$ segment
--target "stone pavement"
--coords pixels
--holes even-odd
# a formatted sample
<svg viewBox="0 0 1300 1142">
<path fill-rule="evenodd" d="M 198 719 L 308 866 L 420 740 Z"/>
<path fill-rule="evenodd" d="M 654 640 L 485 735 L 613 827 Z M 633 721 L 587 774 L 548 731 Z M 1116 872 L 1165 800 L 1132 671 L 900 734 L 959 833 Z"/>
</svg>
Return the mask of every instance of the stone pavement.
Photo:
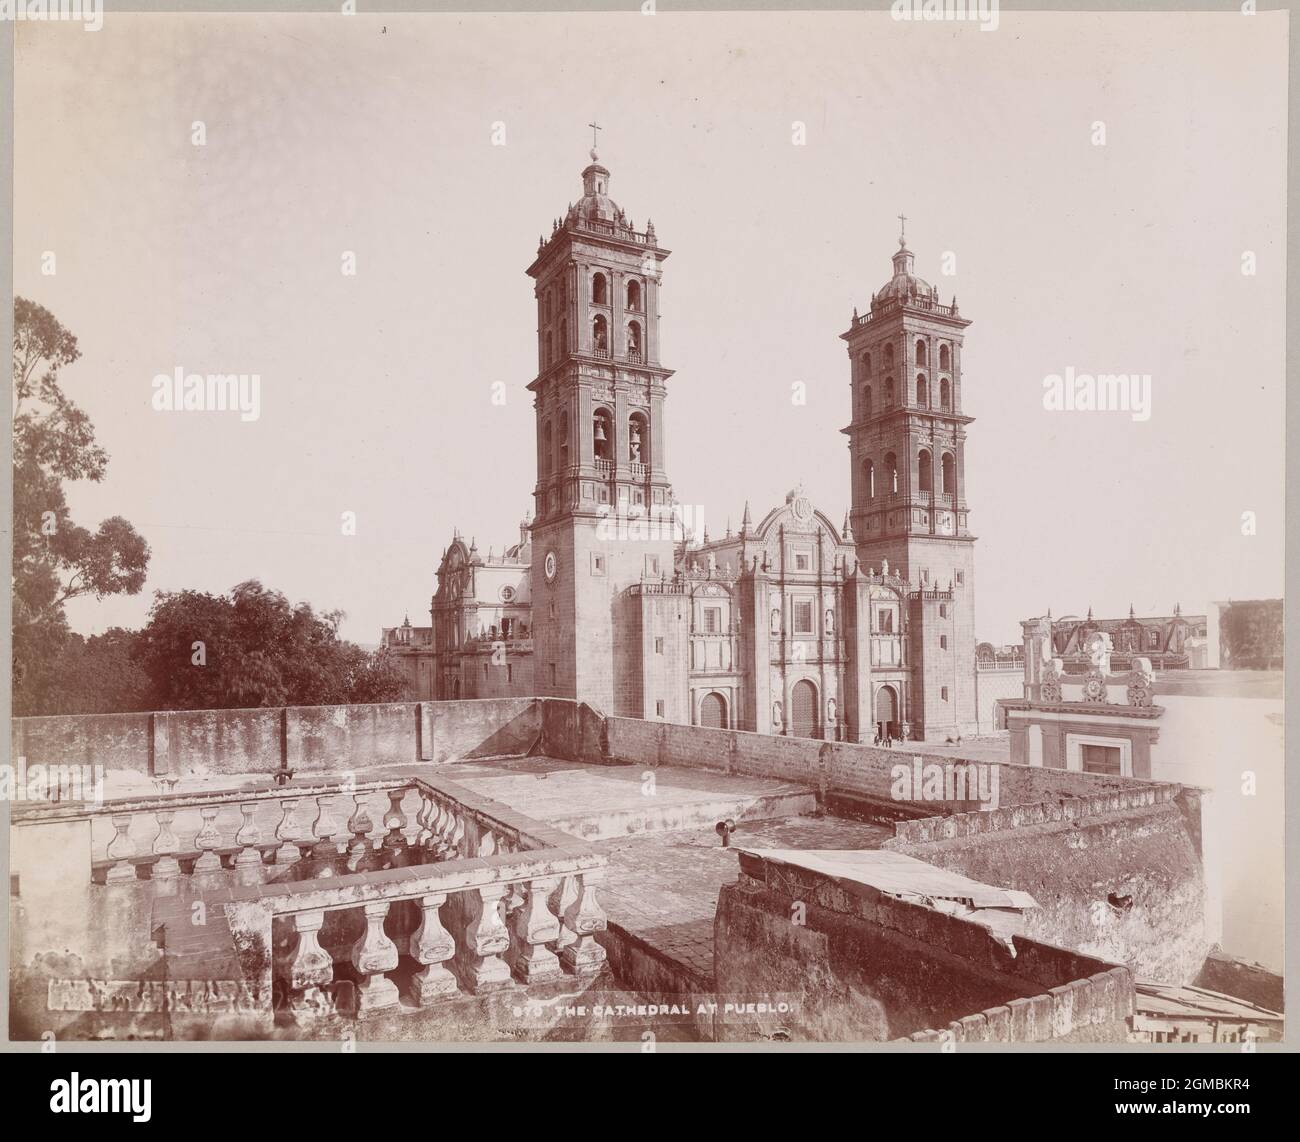
<svg viewBox="0 0 1300 1142">
<path fill-rule="evenodd" d="M 651 769 L 625 765 L 588 765 L 538 756 L 457 762 L 439 771 L 450 779 L 478 793 L 499 800 L 519 812 L 588 841 L 642 833 L 708 827 L 727 817 L 740 821 L 786 817 L 816 810 L 815 792 L 806 786 L 780 780 L 666 766 Z"/>
<path fill-rule="evenodd" d="M 594 847 L 609 857 L 609 870 L 599 895 L 609 922 L 680 966 L 690 986 L 709 990 L 713 979 L 713 925 L 720 888 L 736 879 L 739 863 L 734 848 L 724 848 L 712 827 L 596 841 Z M 875 849 L 893 836 L 893 828 L 831 817 L 800 816 L 777 820 L 743 823 L 732 839 L 733 844 L 756 848 Z"/>
</svg>

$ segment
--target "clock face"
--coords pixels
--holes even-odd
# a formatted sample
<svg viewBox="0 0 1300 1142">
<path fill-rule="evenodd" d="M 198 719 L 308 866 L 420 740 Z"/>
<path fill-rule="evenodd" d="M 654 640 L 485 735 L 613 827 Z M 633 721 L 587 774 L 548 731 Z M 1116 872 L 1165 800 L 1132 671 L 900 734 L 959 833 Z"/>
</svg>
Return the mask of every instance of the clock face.
<svg viewBox="0 0 1300 1142">
<path fill-rule="evenodd" d="M 554 580 L 557 572 L 557 557 L 553 550 L 546 553 L 544 564 L 544 570 L 547 581 L 550 582 Z"/>
<path fill-rule="evenodd" d="M 505 585 L 501 587 L 499 594 L 502 601 L 508 603 L 512 602 L 515 597 L 515 588 L 509 585 Z"/>
</svg>

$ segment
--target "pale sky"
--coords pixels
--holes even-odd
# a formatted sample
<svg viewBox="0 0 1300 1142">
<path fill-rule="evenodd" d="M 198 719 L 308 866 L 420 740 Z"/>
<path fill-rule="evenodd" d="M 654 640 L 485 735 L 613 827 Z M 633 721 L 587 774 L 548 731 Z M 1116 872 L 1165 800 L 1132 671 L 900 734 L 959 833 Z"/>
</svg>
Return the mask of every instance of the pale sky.
<svg viewBox="0 0 1300 1142">
<path fill-rule="evenodd" d="M 595 115 L 615 201 L 671 251 L 661 289 L 668 471 L 681 502 L 703 505 L 713 536 L 750 501 L 756 521 L 798 481 L 836 522 L 849 506 L 849 366 L 840 333 L 888 277 L 902 211 L 917 270 L 972 320 L 964 347 L 968 495 L 975 548 L 978 637 L 1018 642 L 1020 619 L 1037 614 L 1199 611 L 1212 599 L 1280 596 L 1283 580 L 1286 14 L 1001 14 L 1000 28 L 893 22 L 887 14 L 638 14 L 439 16 L 107 15 L 100 33 L 62 24 L 16 26 L 15 292 L 44 304 L 79 338 L 83 359 L 63 376 L 112 457 L 106 481 L 69 489 L 74 518 L 88 526 L 120 513 L 141 529 L 154 551 L 144 593 L 69 607 L 76 630 L 143 624 L 155 590 L 225 590 L 250 576 L 320 609 L 345 609 L 344 636 L 373 644 L 382 625 L 426 622 L 438 559 L 456 525 L 486 550 L 514 542 L 534 484 L 535 308 L 527 268 L 540 236 L 579 194 Z M 176 370 L 260 374 L 262 415 L 154 412 L 152 378 Z M 1044 410 L 1042 378 L 1065 371 L 1151 375 L 1152 417 Z M 807 406 L 791 406 L 792 382 L 807 382 Z M 1257 535 L 1241 535 L 1242 512 L 1257 512 Z M 357 535 L 341 535 L 342 512 L 356 512 Z M 206 147 L 190 143 L 194 121 L 206 124 Z M 491 403 L 494 381 L 508 386 L 505 407 Z M 1243 252 L 1254 251 L 1259 272 L 1242 275 Z M 356 252 L 357 276 L 339 270 L 347 250 Z M 41 274 L 44 252 L 56 253 L 57 274 Z M 794 122 L 806 123 L 806 146 L 792 145 Z M 506 146 L 492 146 L 493 123 L 505 123 Z"/>
</svg>

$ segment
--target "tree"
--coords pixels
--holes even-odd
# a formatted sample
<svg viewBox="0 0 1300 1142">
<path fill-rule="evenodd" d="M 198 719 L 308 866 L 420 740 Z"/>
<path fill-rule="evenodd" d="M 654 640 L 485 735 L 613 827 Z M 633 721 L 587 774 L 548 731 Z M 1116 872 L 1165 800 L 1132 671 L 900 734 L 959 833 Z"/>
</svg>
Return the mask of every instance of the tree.
<svg viewBox="0 0 1300 1142">
<path fill-rule="evenodd" d="M 138 632 L 113 627 L 104 634 L 87 638 L 75 633 L 69 634 L 48 669 L 30 680 L 25 695 L 32 714 L 90 714 L 145 710 L 152 709 L 149 681 L 134 659 Z"/>
<path fill-rule="evenodd" d="M 192 709 L 337 704 L 398 700 L 403 690 L 403 674 L 386 654 L 369 652 L 337 637 L 343 612 L 315 613 L 309 603 L 291 604 L 283 594 L 267 589 L 256 579 L 237 584 L 226 597 L 193 591 L 157 592 L 149 621 L 136 643 L 135 658 L 148 678 L 154 709 Z"/>
<path fill-rule="evenodd" d="M 129 522 L 118 515 L 104 521 L 93 532 L 72 522 L 63 487 L 65 481 L 102 481 L 109 461 L 106 451 L 96 443 L 89 417 L 65 395 L 59 371 L 80 359 L 77 340 L 47 309 L 24 298 L 16 298 L 13 347 L 14 413 L 13 665 L 15 713 L 31 712 L 36 694 L 48 695 L 56 680 L 50 672 L 70 637 L 63 608 L 68 600 L 85 595 L 137 594 L 144 585 L 150 548 Z"/>
</svg>

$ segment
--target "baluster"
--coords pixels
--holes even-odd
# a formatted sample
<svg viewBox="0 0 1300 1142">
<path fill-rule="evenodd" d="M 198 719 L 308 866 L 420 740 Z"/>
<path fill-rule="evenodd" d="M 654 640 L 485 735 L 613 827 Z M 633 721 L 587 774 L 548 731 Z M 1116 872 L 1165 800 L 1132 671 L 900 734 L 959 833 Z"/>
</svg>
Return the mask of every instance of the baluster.
<svg viewBox="0 0 1300 1142">
<path fill-rule="evenodd" d="M 580 881 L 577 898 L 569 907 L 564 917 L 565 926 L 576 936 L 563 950 L 561 957 L 562 964 L 576 975 L 584 977 L 597 974 L 604 968 L 606 953 L 595 938 L 595 933 L 606 929 L 606 918 L 596 899 L 595 886 L 605 877 L 604 869 L 593 869 L 574 876 Z"/>
<path fill-rule="evenodd" d="M 338 856 L 337 844 L 332 840 L 338 831 L 338 822 L 332 817 L 327 803 L 333 795 L 324 793 L 315 798 L 318 811 L 313 826 L 313 834 L 316 843 L 313 848 L 313 855 L 327 857 Z"/>
<path fill-rule="evenodd" d="M 477 993 L 506 985 L 510 978 L 509 966 L 499 957 L 509 948 L 509 933 L 500 915 L 499 904 L 506 891 L 505 885 L 488 885 L 467 890 L 467 910 L 470 918 L 466 928 L 466 944 L 469 961 L 468 971 L 471 992 Z"/>
<path fill-rule="evenodd" d="M 441 802 L 435 802 L 435 808 L 436 816 L 434 824 L 435 834 L 435 856 L 438 861 L 447 859 L 450 848 L 450 831 L 452 819 L 447 807 Z"/>
<path fill-rule="evenodd" d="M 174 880 L 179 877 L 181 869 L 175 855 L 179 850 L 179 841 L 173 829 L 175 809 L 155 810 L 158 831 L 153 842 L 152 850 L 157 859 L 152 868 L 151 879 L 162 882 Z"/>
<path fill-rule="evenodd" d="M 399 1006 L 399 995 L 397 985 L 384 974 L 398 967 L 399 955 L 397 947 L 384 931 L 384 921 L 389 909 L 389 901 L 371 901 L 363 905 L 366 929 L 352 948 L 352 963 L 362 980 L 358 990 L 357 1017 L 363 1018 L 389 1011 Z"/>
<path fill-rule="evenodd" d="M 241 846 L 233 864 L 238 869 L 260 868 L 262 863 L 262 855 L 258 845 L 260 838 L 260 831 L 254 820 L 258 804 L 255 800 L 239 804 L 242 818 L 242 823 L 235 837 L 236 844 Z"/>
<path fill-rule="evenodd" d="M 135 847 L 128 834 L 132 818 L 129 814 L 112 816 L 112 820 L 115 830 L 115 836 L 109 841 L 106 851 L 107 857 L 115 861 L 106 874 L 106 883 L 128 882 L 137 879 L 135 866 L 128 858 L 135 856 Z"/>
<path fill-rule="evenodd" d="M 490 830 L 485 830 L 480 837 L 477 856 L 481 858 L 488 857 L 494 855 L 498 850 L 496 839 L 494 833 Z"/>
<path fill-rule="evenodd" d="M 561 924 L 549 909 L 548 898 L 556 886 L 555 878 L 537 878 L 526 883 L 526 903 L 514 915 L 514 929 L 518 947 L 514 963 L 514 974 L 524 983 L 540 982 L 556 978 L 563 974 L 558 957 L 545 945 L 559 939 Z"/>
<path fill-rule="evenodd" d="M 396 849 L 406 848 L 407 844 L 404 831 L 408 823 L 408 818 L 402 807 L 402 802 L 406 792 L 405 788 L 387 791 L 390 802 L 390 808 L 384 816 L 384 825 L 389 830 L 384 842 L 385 847 Z"/>
<path fill-rule="evenodd" d="M 419 827 L 415 845 L 423 854 L 429 847 L 432 837 L 432 830 L 430 824 L 430 820 L 432 809 L 432 799 L 425 790 L 419 789 L 420 807 L 416 817 L 416 821 Z"/>
<path fill-rule="evenodd" d="M 555 891 L 553 905 L 555 914 L 561 918 L 560 932 L 555 942 L 555 950 L 560 953 L 577 939 L 576 934 L 570 930 L 564 920 L 573 904 L 579 899 L 576 877 L 571 875 L 560 878 L 559 890 Z"/>
<path fill-rule="evenodd" d="M 373 821 L 364 807 L 364 802 L 367 794 L 356 792 L 352 794 L 355 810 L 346 823 L 347 830 L 354 836 L 348 852 L 349 866 L 354 868 L 371 850 L 368 834 L 373 828 Z"/>
<path fill-rule="evenodd" d="M 221 843 L 221 836 L 214 822 L 220 811 L 220 806 L 208 806 L 199 809 L 203 824 L 195 837 L 195 847 L 202 851 L 194 866 L 194 873 L 202 873 L 220 870 L 222 866 L 221 856 L 215 851 Z"/>
<path fill-rule="evenodd" d="M 460 808 L 452 809 L 453 823 L 449 838 L 448 859 L 458 859 L 465 853 L 464 842 L 466 831 L 466 823 L 464 815 Z"/>
<path fill-rule="evenodd" d="M 420 925 L 410 938 L 408 947 L 410 956 L 423 966 L 413 977 L 412 986 L 415 1001 L 420 1006 L 426 1006 L 440 998 L 457 993 L 458 985 L 454 975 L 443 964 L 455 955 L 455 943 L 441 922 L 440 909 L 447 899 L 446 894 L 430 894 L 419 899 L 422 916 Z"/>
<path fill-rule="evenodd" d="M 280 800 L 281 818 L 275 832 L 275 837 L 280 843 L 276 851 L 274 860 L 276 865 L 286 865 L 296 863 L 302 856 L 299 846 L 293 843 L 290 822 L 296 802 L 295 798 Z"/>
<path fill-rule="evenodd" d="M 294 1011 L 304 1013 L 327 1013 L 331 1003 L 320 988 L 333 983 L 334 967 L 331 955 L 319 946 L 318 935 L 324 921 L 324 911 L 295 913 L 292 918 L 296 936 L 293 954 L 289 967 L 288 986 L 291 992 L 290 1005 Z"/>
</svg>

